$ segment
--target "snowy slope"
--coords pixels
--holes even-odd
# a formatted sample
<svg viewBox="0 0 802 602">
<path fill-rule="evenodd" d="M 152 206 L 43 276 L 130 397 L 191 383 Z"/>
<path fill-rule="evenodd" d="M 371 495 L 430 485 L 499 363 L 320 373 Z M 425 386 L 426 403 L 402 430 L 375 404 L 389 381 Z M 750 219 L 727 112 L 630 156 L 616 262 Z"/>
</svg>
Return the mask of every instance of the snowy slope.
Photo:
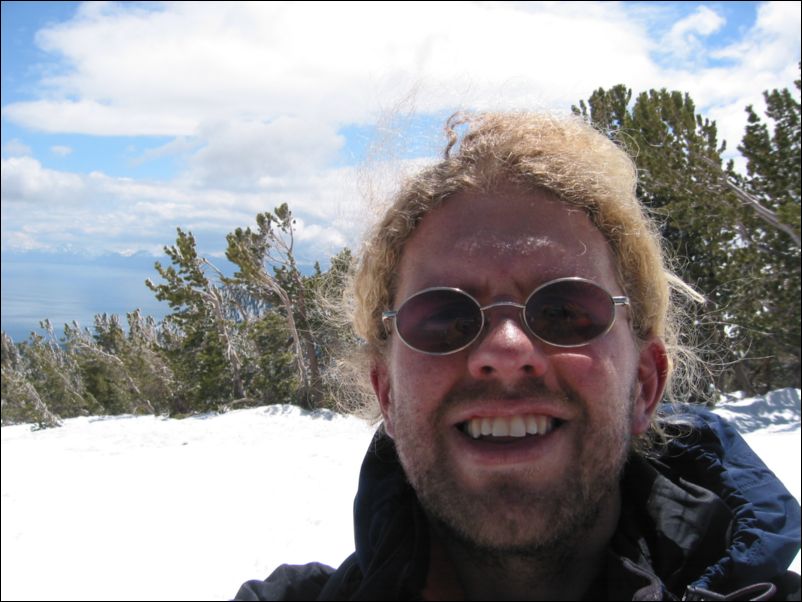
<svg viewBox="0 0 802 602">
<path fill-rule="evenodd" d="M 153 417 L 80 418 L 67 420 L 62 428 L 33 432 L 26 426 L 2 427 L 2 599 L 119 600 L 231 599 L 242 581 L 265 577 L 277 564 L 318 561 L 337 566 L 353 549 L 351 510 L 360 464 L 373 430 L 358 419 L 322 412 L 310 414 L 290 406 L 270 406 L 178 421 Z M 800 496 L 800 409 L 799 390 L 783 390 L 762 399 L 735 399 L 718 410 L 736 421 L 750 443 L 799 500 Z"/>
</svg>

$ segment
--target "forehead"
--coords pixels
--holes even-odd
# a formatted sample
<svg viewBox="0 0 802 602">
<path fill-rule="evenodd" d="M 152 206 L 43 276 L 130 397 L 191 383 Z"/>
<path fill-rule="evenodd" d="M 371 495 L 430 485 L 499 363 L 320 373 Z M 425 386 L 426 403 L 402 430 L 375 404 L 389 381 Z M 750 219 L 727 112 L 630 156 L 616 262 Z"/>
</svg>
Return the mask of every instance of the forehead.
<svg viewBox="0 0 802 602">
<path fill-rule="evenodd" d="M 604 237 L 583 210 L 566 204 L 548 191 L 523 191 L 513 188 L 503 188 L 492 192 L 464 191 L 456 194 L 424 218 L 405 246 L 399 271 L 398 292 L 409 294 L 427 286 L 448 285 L 464 287 L 479 286 L 485 281 L 506 279 L 526 287 L 548 279 L 566 276 L 582 276 L 609 286 L 614 276 L 612 253 Z"/>
</svg>

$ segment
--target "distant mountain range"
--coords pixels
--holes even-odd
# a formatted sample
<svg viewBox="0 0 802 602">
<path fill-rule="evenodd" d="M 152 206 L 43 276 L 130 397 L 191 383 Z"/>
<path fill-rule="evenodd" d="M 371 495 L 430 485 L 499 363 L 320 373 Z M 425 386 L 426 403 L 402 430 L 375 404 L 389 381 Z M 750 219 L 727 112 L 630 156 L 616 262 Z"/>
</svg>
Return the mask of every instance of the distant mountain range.
<svg viewBox="0 0 802 602">
<path fill-rule="evenodd" d="M 148 277 L 158 284 L 161 280 L 154 267 L 156 260 L 167 266 L 171 261 L 166 255 L 156 256 L 142 250 L 132 254 L 110 253 L 92 254 L 71 249 L 59 251 L 3 251 L 0 257 L 0 267 L 2 307 L 2 329 L 17 342 L 26 339 L 31 331 L 38 331 L 40 321 L 48 317 L 58 333 L 64 324 L 76 320 L 81 326 L 92 327 L 95 314 L 103 313 L 124 315 L 138 308 L 145 314 L 160 320 L 170 311 L 167 304 L 157 301 L 154 294 L 143 284 Z M 235 267 L 222 256 L 211 260 L 226 274 L 233 275 Z M 312 273 L 312 267 L 307 263 L 301 263 L 300 268 L 303 273 Z"/>
<path fill-rule="evenodd" d="M 138 308 L 160 320 L 169 310 L 167 305 L 156 300 L 154 295 L 144 284 L 145 278 L 160 280 L 153 264 L 157 261 L 169 264 L 167 256 L 157 257 L 145 252 L 128 255 L 109 253 L 94 255 L 66 250 L 62 252 L 26 251 L 3 251 L 0 263 L 0 274 L 2 281 L 2 329 L 16 341 L 24 340 L 32 330 L 38 330 L 40 321 L 48 317 L 59 332 L 64 324 L 76 320 L 82 326 L 92 326 L 94 315 L 100 313 L 124 314 Z"/>
</svg>

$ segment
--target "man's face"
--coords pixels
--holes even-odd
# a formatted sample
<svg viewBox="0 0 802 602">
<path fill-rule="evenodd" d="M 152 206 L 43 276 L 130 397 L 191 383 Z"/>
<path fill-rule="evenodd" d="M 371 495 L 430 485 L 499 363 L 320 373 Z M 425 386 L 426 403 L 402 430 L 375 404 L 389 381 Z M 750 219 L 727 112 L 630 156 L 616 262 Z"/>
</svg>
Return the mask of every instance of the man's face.
<svg viewBox="0 0 802 602">
<path fill-rule="evenodd" d="M 657 366 L 663 349 L 659 341 L 638 346 L 629 327 L 629 308 L 617 307 L 615 325 L 607 334 L 582 347 L 559 348 L 533 338 L 520 321 L 520 309 L 501 307 L 487 311 L 485 330 L 471 346 L 452 355 L 432 356 L 411 349 L 392 334 L 386 359 L 377 363 L 371 376 L 381 404 L 387 432 L 394 439 L 403 468 L 428 513 L 456 537 L 485 549 L 516 551 L 547 549 L 561 541 L 589 535 L 600 521 L 614 521 L 618 511 L 618 479 L 630 447 L 631 436 L 644 432 L 663 385 Z M 399 269 L 394 308 L 419 290 L 438 286 L 457 287 L 473 295 L 483 306 L 501 301 L 523 302 L 534 288 L 555 278 L 579 276 L 597 283 L 613 295 L 622 295 L 609 245 L 584 212 L 561 203 L 546 193 L 524 193 L 508 187 L 495 193 L 461 192 L 424 218 L 405 247 Z M 516 421 L 533 422 L 546 433 L 521 437 L 483 436 L 476 439 L 468 434 L 471 419 L 509 425 Z"/>
</svg>

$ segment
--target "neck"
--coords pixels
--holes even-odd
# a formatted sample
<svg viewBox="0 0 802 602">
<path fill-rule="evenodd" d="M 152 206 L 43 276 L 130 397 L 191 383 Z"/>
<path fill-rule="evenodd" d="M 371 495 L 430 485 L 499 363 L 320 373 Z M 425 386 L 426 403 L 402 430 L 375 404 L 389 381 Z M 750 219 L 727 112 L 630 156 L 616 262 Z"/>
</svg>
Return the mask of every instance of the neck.
<svg viewBox="0 0 802 602">
<path fill-rule="evenodd" d="M 573 553 L 558 553 L 548 557 L 544 554 L 527 554 L 481 555 L 449 545 L 449 555 L 455 565 L 456 576 L 468 600 L 580 600 L 597 576 L 604 554 Z"/>
<path fill-rule="evenodd" d="M 602 511 L 594 525 L 588 530 L 556 545 L 513 552 L 481 549 L 450 536 L 439 527 L 434 530 L 433 556 L 450 565 L 446 571 L 441 564 L 439 575 L 445 581 L 453 581 L 450 586 L 440 585 L 441 591 L 462 591 L 466 600 L 577 600 L 583 598 L 603 567 L 605 551 L 617 525 L 620 512 L 620 499 L 617 494 Z"/>
</svg>

